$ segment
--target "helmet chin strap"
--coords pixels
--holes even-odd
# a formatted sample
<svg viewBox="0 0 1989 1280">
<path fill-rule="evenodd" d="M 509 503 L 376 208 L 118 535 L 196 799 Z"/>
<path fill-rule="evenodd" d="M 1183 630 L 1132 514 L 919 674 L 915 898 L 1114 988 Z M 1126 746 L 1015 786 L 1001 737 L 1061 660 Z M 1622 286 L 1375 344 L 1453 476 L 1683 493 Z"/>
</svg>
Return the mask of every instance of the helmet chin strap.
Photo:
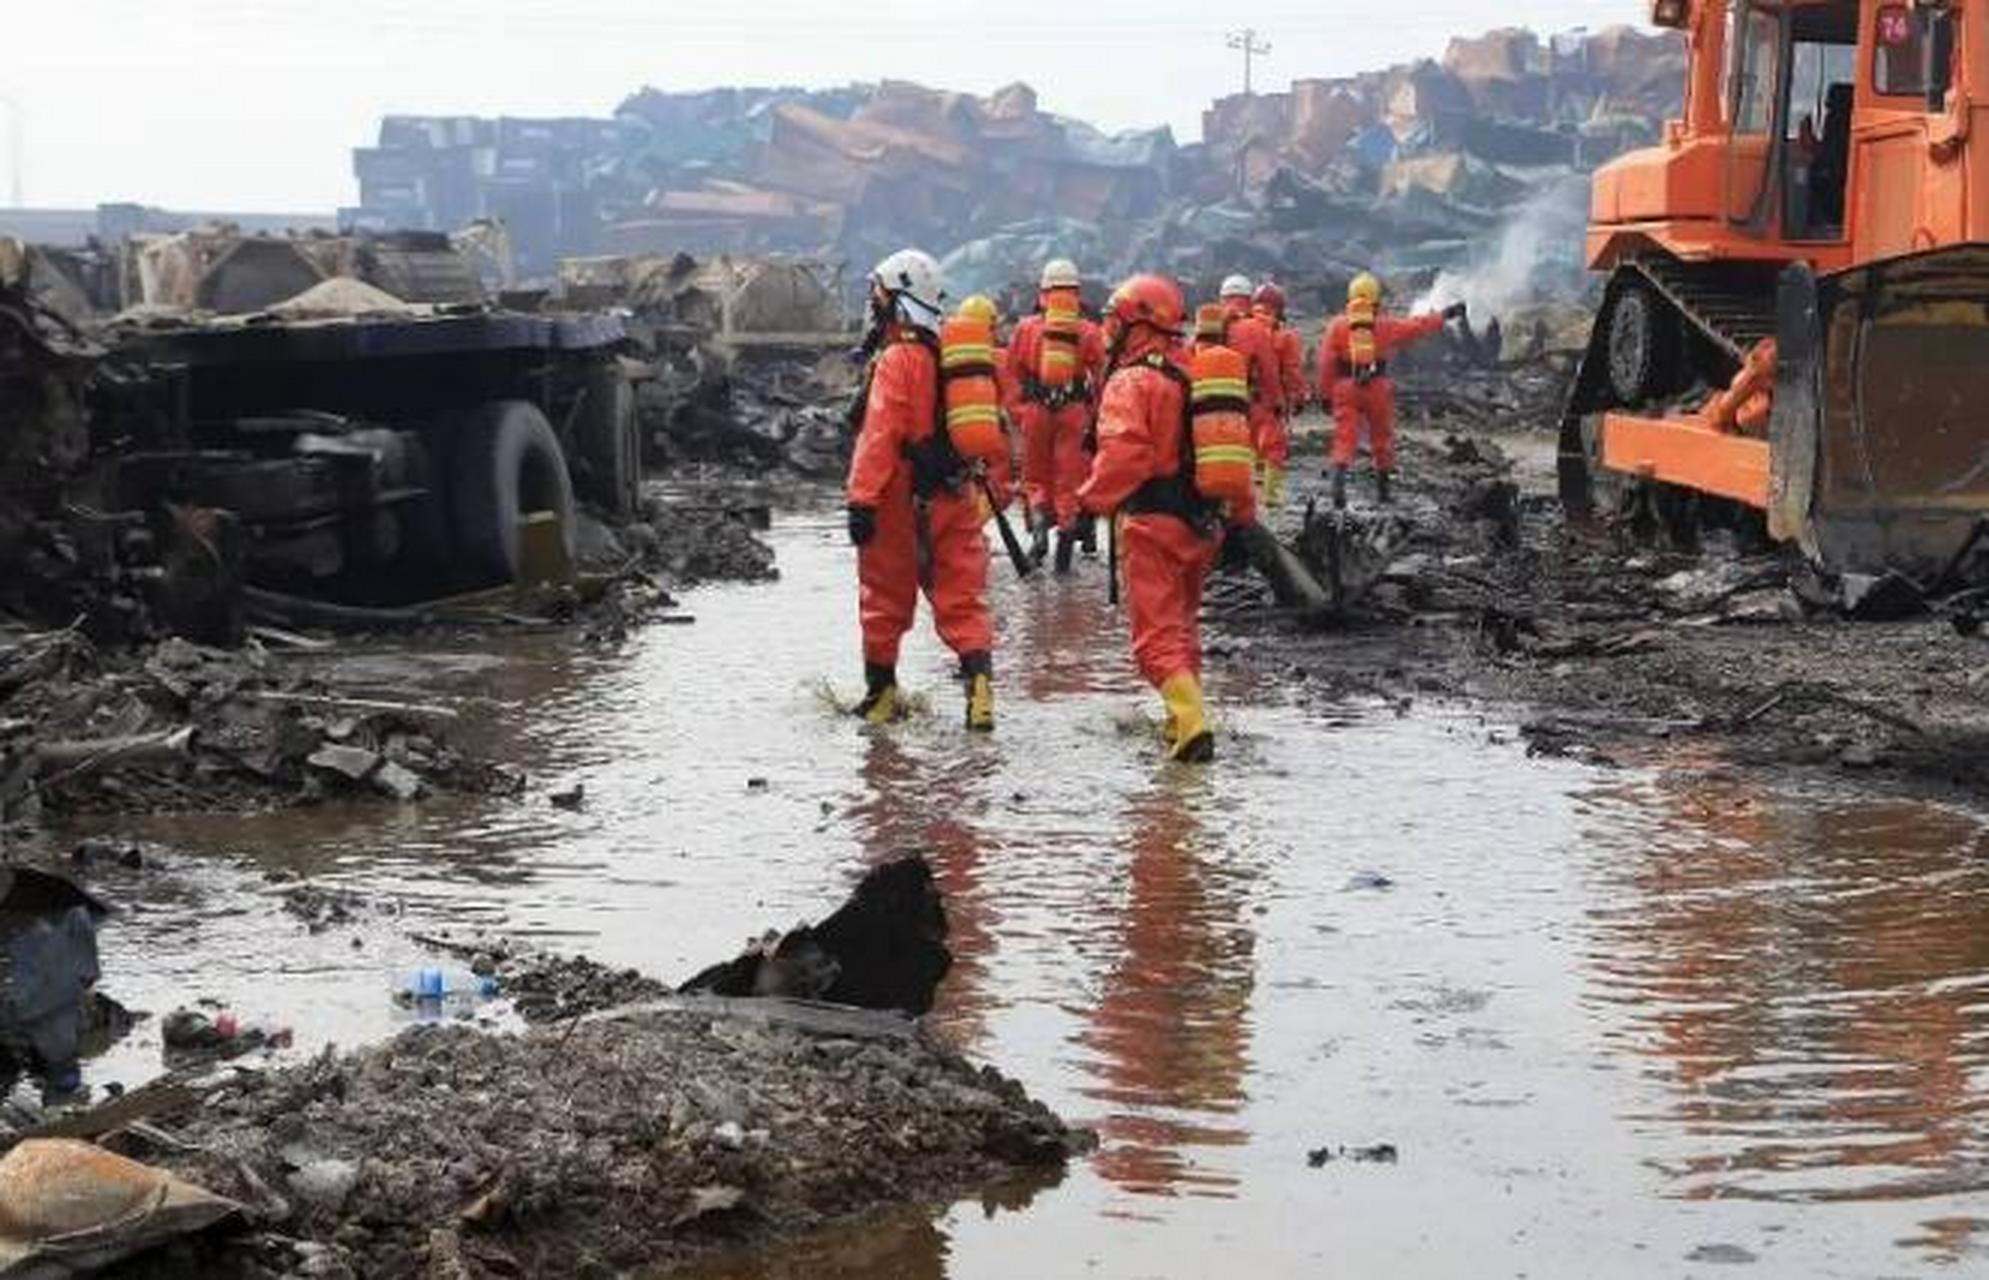
<svg viewBox="0 0 1989 1280">
<path fill-rule="evenodd" d="M 940 307 L 930 305 L 906 292 L 901 290 L 892 292 L 891 296 L 897 315 L 907 323 L 930 329 L 941 317 Z"/>
</svg>

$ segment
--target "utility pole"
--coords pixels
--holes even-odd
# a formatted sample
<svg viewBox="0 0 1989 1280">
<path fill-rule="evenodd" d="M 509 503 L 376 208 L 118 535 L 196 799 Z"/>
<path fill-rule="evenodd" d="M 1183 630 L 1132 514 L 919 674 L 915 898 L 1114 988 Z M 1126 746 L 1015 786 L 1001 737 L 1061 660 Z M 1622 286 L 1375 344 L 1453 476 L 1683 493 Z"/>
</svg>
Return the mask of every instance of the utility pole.
<svg viewBox="0 0 1989 1280">
<path fill-rule="evenodd" d="M 1246 28 L 1239 32 L 1232 32 L 1226 37 L 1227 48 L 1242 52 L 1244 73 L 1243 92 L 1247 98 L 1253 94 L 1253 62 L 1256 57 L 1268 55 L 1273 49 L 1269 41 L 1259 41 L 1256 29 Z"/>
</svg>

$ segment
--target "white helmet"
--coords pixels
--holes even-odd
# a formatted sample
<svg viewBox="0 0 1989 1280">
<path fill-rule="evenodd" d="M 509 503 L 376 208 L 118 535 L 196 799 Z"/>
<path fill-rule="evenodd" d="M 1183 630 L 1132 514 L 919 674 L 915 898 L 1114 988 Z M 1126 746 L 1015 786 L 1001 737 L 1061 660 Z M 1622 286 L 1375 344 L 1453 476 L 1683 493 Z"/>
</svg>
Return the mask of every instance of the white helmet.
<svg viewBox="0 0 1989 1280">
<path fill-rule="evenodd" d="M 1219 291 L 1220 297 L 1225 299 L 1238 297 L 1249 299 L 1253 293 L 1252 282 L 1245 276 L 1239 274 L 1227 277 L 1222 283 Z"/>
<path fill-rule="evenodd" d="M 936 332 L 942 317 L 947 295 L 940 266 L 931 255 L 917 249 L 904 249 L 892 254 L 879 263 L 871 274 L 870 281 L 893 300 L 899 320 L 919 328 Z"/>
<path fill-rule="evenodd" d="M 1059 258 L 1048 262 L 1043 269 L 1040 282 L 1040 289 L 1046 291 L 1054 289 L 1077 289 L 1081 287 L 1081 274 L 1077 265 L 1071 260 Z"/>
</svg>

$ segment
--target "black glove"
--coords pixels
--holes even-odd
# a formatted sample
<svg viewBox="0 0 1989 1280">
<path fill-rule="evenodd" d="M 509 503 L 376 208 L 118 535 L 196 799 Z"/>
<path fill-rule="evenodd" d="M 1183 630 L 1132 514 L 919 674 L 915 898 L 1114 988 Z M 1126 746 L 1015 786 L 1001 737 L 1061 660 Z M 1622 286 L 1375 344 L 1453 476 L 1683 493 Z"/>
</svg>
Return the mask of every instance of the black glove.
<svg viewBox="0 0 1989 1280">
<path fill-rule="evenodd" d="M 850 541 L 854 546 L 861 547 L 869 543 L 876 535 L 876 509 L 867 506 L 851 505 L 847 509 L 847 524 Z"/>
<path fill-rule="evenodd" d="M 1459 301 L 1451 304 L 1443 309 L 1442 314 L 1443 318 L 1448 321 L 1454 321 L 1464 319 L 1469 311 L 1466 302 Z"/>
</svg>

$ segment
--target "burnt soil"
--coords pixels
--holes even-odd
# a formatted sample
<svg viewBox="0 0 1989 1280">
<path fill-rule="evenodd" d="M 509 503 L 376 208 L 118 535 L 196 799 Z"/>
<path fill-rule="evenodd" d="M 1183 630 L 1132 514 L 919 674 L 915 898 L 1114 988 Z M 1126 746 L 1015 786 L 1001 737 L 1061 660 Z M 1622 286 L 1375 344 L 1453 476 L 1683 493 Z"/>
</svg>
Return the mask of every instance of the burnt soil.
<svg viewBox="0 0 1989 1280">
<path fill-rule="evenodd" d="M 1543 432 L 1516 432 L 1501 414 L 1407 430 L 1394 506 L 1378 507 L 1364 466 L 1355 472 L 1348 520 L 1354 541 L 1385 543 L 1385 571 L 1369 593 L 1339 618 L 1310 626 L 1266 608 L 1253 581 L 1230 580 L 1215 587 L 1215 644 L 1235 662 L 1300 683 L 1323 703 L 1374 697 L 1400 706 L 1422 697 L 1504 705 L 1519 722 L 1528 754 L 1571 755 L 1592 761 L 1789 770 L 1805 775 L 1856 776 L 1861 784 L 1941 797 L 1989 796 L 1989 674 L 1983 641 L 1937 608 L 1896 621 L 1862 621 L 1806 601 L 1792 585 L 1806 576 L 1792 553 L 1749 548 L 1725 533 L 1707 535 L 1693 552 L 1661 547 L 1621 526 L 1578 531 L 1567 524 L 1553 495 L 1553 443 Z M 1302 533 L 1308 501 L 1316 524 L 1329 518 L 1320 438 L 1303 434 L 1294 447 L 1293 497 L 1277 523 L 1287 540 L 1320 544 Z"/>
</svg>

